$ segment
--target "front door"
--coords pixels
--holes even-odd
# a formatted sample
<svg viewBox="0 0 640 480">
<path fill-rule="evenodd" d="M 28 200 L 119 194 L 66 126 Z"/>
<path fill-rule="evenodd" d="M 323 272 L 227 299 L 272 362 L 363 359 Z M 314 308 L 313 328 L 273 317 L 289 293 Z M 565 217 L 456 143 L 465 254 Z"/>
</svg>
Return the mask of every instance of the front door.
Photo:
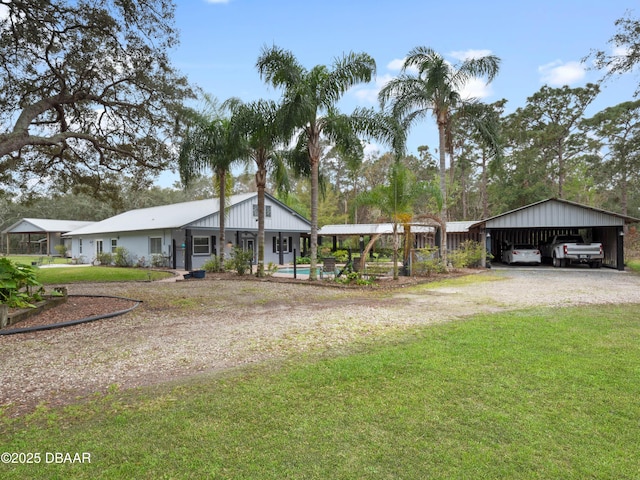
<svg viewBox="0 0 640 480">
<path fill-rule="evenodd" d="M 244 249 L 246 251 L 251 251 L 253 259 L 251 262 L 255 264 L 257 261 L 256 256 L 255 243 L 253 239 L 245 239 L 244 244 L 245 242 Z"/>
</svg>

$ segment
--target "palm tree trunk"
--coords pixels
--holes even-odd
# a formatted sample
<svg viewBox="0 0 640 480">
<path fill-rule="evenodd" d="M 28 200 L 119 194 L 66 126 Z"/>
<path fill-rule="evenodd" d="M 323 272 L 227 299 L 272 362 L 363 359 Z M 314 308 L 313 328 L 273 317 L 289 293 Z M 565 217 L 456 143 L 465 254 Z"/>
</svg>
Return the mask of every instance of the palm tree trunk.
<svg viewBox="0 0 640 480">
<path fill-rule="evenodd" d="M 319 139 L 319 133 L 313 132 L 309 137 L 309 153 L 311 172 L 311 211 L 310 266 L 309 280 L 313 281 L 317 280 L 317 257 L 318 235 L 318 211 L 319 185 L 319 166 L 321 149 Z"/>
<path fill-rule="evenodd" d="M 258 161 L 258 168 L 255 175 L 258 194 L 258 251 L 257 268 L 256 277 L 265 277 L 264 262 L 264 247 L 265 233 L 264 229 L 265 215 L 265 197 L 266 177 L 267 173 L 264 159 Z"/>
<path fill-rule="evenodd" d="M 488 218 L 488 198 L 487 185 L 487 164 L 486 153 L 485 149 L 482 149 L 482 162 L 481 185 L 482 207 L 482 218 L 484 219 Z"/>
<path fill-rule="evenodd" d="M 398 267 L 397 263 L 398 257 L 398 240 L 397 227 L 397 223 L 394 219 L 393 228 L 393 253 L 392 257 L 393 263 L 393 279 L 398 281 Z"/>
<path fill-rule="evenodd" d="M 226 199 L 226 169 L 219 169 L 217 174 L 220 185 L 219 190 L 219 224 L 220 228 L 219 247 L 219 269 L 220 271 L 224 270 L 224 261 L 225 255 L 224 251 L 225 247 L 225 221 Z"/>
<path fill-rule="evenodd" d="M 442 205 L 440 215 L 443 222 L 443 229 L 441 237 L 441 257 L 446 269 L 447 261 L 447 241 L 446 232 L 447 210 L 447 199 L 446 176 L 446 124 L 438 118 L 439 142 L 440 172 L 440 188 L 442 196 Z"/>
</svg>

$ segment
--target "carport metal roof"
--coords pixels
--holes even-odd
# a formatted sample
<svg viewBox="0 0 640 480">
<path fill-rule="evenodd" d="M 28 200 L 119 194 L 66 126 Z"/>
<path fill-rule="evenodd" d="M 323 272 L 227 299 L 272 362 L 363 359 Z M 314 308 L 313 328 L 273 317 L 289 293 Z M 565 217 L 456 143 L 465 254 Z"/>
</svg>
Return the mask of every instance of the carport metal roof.
<svg viewBox="0 0 640 480">
<path fill-rule="evenodd" d="M 630 217 L 561 199 L 551 198 L 516 209 L 481 221 L 472 225 L 470 229 L 480 228 L 493 229 L 518 228 L 571 228 L 624 226 L 626 224 L 639 223 L 640 219 Z"/>
</svg>

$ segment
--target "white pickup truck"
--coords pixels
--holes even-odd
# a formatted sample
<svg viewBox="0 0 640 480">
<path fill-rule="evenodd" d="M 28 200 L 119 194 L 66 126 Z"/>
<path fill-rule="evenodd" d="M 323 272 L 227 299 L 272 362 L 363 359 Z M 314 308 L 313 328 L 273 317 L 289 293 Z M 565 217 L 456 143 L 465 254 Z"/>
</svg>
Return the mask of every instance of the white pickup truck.
<svg viewBox="0 0 640 480">
<path fill-rule="evenodd" d="M 539 247 L 543 260 L 550 260 L 554 267 L 564 267 L 574 263 L 586 263 L 592 268 L 601 268 L 604 257 L 602 243 L 585 243 L 581 236 L 577 235 L 558 235 L 550 238 L 543 244 Z"/>
</svg>

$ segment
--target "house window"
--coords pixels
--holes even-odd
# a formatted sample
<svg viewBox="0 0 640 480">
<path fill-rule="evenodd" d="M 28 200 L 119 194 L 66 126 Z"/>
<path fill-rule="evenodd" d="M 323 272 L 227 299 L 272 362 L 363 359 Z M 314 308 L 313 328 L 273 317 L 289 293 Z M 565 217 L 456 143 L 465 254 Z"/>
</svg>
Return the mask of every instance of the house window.
<svg viewBox="0 0 640 480">
<path fill-rule="evenodd" d="M 272 214 L 272 209 L 271 205 L 265 205 L 265 217 L 270 218 Z M 253 215 L 254 217 L 258 217 L 258 207 L 257 203 L 252 205 L 253 209 Z"/>
<path fill-rule="evenodd" d="M 150 237 L 150 254 L 154 255 L 155 254 L 162 254 L 162 238 L 160 237 Z"/>
<path fill-rule="evenodd" d="M 81 237 L 79 240 L 79 254 L 82 254 L 83 252 L 83 242 Z"/>
<path fill-rule="evenodd" d="M 118 245 L 117 244 L 117 239 L 111 239 L 111 253 L 115 253 Z"/>
<path fill-rule="evenodd" d="M 193 236 L 193 255 L 208 255 L 211 253 L 210 246 L 210 237 L 204 236 Z"/>
<path fill-rule="evenodd" d="M 292 237 L 282 237 L 282 253 L 292 253 L 292 248 L 293 243 L 292 241 Z M 278 237 L 273 237 L 273 253 L 280 253 L 281 249 L 279 244 Z"/>
</svg>

